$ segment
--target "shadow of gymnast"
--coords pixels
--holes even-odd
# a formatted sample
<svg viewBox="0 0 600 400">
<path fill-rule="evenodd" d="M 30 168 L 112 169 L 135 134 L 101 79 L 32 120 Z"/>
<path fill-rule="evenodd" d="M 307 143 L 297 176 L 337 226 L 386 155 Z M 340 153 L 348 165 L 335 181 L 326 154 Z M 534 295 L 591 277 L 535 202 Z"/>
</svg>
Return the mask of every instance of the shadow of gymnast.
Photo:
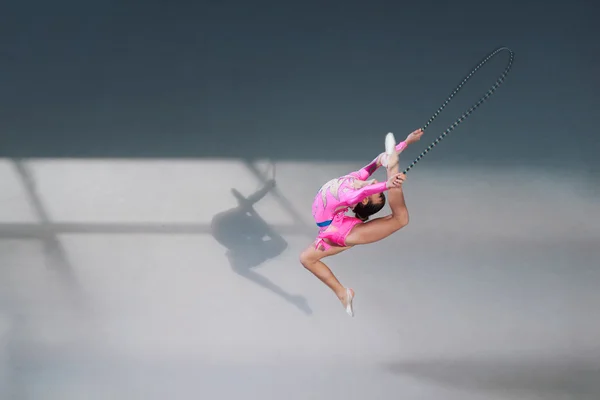
<svg viewBox="0 0 600 400">
<path fill-rule="evenodd" d="M 227 249 L 226 255 L 234 272 L 269 290 L 295 306 L 308 315 L 313 313 L 303 296 L 291 295 L 265 277 L 257 273 L 253 269 L 268 260 L 280 255 L 289 246 L 284 238 L 269 226 L 259 215 L 252 206 L 259 201 L 275 187 L 275 180 L 268 180 L 264 186 L 246 198 L 235 189 L 230 189 L 238 201 L 238 207 L 219 213 L 212 218 L 211 225 L 211 234 L 217 241 Z"/>
</svg>

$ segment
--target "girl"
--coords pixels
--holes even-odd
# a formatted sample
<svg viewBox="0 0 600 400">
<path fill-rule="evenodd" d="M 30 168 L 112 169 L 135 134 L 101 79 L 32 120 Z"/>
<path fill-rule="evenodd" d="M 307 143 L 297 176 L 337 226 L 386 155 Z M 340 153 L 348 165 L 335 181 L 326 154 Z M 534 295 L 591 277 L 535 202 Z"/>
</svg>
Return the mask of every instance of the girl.
<svg viewBox="0 0 600 400">
<path fill-rule="evenodd" d="M 354 294 L 353 289 L 344 287 L 325 264 L 320 259 L 337 254 L 356 245 L 372 243 L 384 239 L 408 224 L 408 213 L 404 199 L 402 185 L 406 178 L 404 174 L 398 173 L 398 155 L 409 145 L 419 140 L 423 134 L 422 129 L 418 129 L 407 136 L 406 140 L 397 145 L 393 133 L 388 133 L 385 142 L 386 151 L 382 153 L 369 164 L 359 170 L 332 180 L 323 185 L 315 197 L 312 208 L 314 218 L 319 230 L 318 238 L 300 254 L 301 264 L 329 287 L 337 296 L 350 316 L 354 316 L 352 305 Z M 384 191 L 388 191 L 391 214 L 368 222 L 369 217 L 382 209 L 385 203 Z M 388 178 L 386 182 L 367 180 L 381 165 L 386 166 Z M 350 209 L 355 213 L 354 217 L 345 214 Z"/>
</svg>

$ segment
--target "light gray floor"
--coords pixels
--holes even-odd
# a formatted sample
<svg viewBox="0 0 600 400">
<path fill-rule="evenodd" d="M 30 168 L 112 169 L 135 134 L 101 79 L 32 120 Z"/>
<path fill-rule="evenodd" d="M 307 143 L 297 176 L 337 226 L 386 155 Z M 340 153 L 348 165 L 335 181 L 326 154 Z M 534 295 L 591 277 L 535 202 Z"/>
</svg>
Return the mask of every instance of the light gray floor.
<svg viewBox="0 0 600 400">
<path fill-rule="evenodd" d="M 353 249 L 327 261 L 342 282 L 356 289 L 356 317 L 350 319 L 327 288 L 300 266 L 297 255 L 316 233 L 309 216 L 312 197 L 322 182 L 364 164 L 276 163 L 276 188 L 255 204 L 254 213 L 240 211 L 236 197 L 249 197 L 272 175 L 269 163 L 254 165 L 228 160 L 5 160 L 0 161 L 0 344 L 0 398 L 5 399 L 302 399 L 582 399 L 600 399 L 600 223 L 600 203 L 585 176 L 564 175 L 558 183 L 554 171 L 527 169 L 441 169 L 424 163 L 411 172 L 405 189 L 412 220 L 407 228 L 382 242 Z M 238 246 L 239 257 L 227 257 L 225 244 Z M 249 238 L 260 239 L 262 244 L 242 244 Z"/>
</svg>

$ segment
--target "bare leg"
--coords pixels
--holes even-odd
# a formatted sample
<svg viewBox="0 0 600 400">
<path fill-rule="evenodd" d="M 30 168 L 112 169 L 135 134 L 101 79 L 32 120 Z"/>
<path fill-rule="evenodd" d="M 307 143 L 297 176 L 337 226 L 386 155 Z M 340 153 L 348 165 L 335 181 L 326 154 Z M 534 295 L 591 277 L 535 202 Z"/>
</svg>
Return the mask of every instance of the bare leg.
<svg viewBox="0 0 600 400">
<path fill-rule="evenodd" d="M 346 288 L 338 280 L 326 264 L 321 261 L 323 258 L 337 254 L 350 248 L 351 246 L 344 247 L 334 246 L 326 250 L 315 249 L 314 244 L 308 247 L 301 253 L 300 258 L 301 264 L 330 288 L 340 300 L 345 307 L 346 305 Z"/>
</svg>

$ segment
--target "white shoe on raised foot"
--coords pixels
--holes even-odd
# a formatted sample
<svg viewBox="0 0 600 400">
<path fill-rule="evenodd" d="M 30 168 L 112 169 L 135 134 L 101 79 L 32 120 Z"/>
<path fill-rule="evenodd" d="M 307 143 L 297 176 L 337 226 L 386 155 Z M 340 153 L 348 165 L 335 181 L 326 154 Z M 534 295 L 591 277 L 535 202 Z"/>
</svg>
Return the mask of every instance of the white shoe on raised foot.
<svg viewBox="0 0 600 400">
<path fill-rule="evenodd" d="M 395 135 L 391 132 L 390 132 L 386 135 L 385 140 L 385 151 L 388 156 L 392 155 L 394 153 L 396 145 Z"/>
<path fill-rule="evenodd" d="M 398 158 L 395 153 L 396 149 L 396 141 L 393 133 L 389 132 L 385 138 L 385 155 L 381 159 L 381 165 L 387 168 L 394 166 L 397 162 Z M 390 160 L 392 160 L 392 165 L 390 165 Z"/>
</svg>

